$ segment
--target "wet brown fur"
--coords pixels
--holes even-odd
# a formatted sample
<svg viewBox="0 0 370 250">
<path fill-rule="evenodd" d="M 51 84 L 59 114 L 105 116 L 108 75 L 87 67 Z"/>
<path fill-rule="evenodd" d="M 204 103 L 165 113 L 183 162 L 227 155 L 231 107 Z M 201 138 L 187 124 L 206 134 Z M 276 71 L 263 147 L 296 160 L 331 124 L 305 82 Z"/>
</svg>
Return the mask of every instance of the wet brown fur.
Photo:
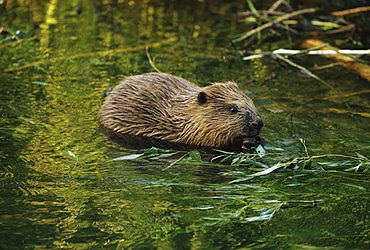
<svg viewBox="0 0 370 250">
<path fill-rule="evenodd" d="M 227 146 L 241 146 L 243 137 L 256 137 L 259 133 L 263 124 L 253 103 L 238 87 L 236 83 L 230 82 L 213 84 L 202 88 L 184 79 L 167 74 L 159 73 L 148 73 L 146 74 L 129 77 L 119 85 L 109 94 L 98 115 L 98 120 L 103 127 L 117 134 L 127 134 L 192 145 L 219 148 Z"/>
</svg>

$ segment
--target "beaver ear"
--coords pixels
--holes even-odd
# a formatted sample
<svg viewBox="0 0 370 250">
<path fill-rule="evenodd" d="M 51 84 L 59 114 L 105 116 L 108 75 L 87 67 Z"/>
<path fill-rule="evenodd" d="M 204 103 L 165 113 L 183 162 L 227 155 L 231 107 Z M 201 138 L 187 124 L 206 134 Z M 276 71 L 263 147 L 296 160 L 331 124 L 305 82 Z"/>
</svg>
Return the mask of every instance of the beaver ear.
<svg viewBox="0 0 370 250">
<path fill-rule="evenodd" d="M 206 103 L 207 101 L 207 94 L 204 92 L 200 92 L 198 95 L 198 103 L 201 105 Z"/>
</svg>

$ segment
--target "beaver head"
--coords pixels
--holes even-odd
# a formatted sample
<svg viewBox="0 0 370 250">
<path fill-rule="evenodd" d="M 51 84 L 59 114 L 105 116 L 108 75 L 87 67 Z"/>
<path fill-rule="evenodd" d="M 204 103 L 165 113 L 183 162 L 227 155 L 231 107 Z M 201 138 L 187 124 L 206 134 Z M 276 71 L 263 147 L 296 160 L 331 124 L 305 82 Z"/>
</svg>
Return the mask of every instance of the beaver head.
<svg viewBox="0 0 370 250">
<path fill-rule="evenodd" d="M 177 117 L 183 116 L 181 127 L 184 129 L 178 134 L 177 141 L 189 144 L 214 147 L 220 147 L 234 145 L 240 145 L 244 138 L 253 138 L 258 136 L 263 126 L 263 122 L 256 109 L 252 100 L 242 92 L 234 82 L 228 82 L 224 83 L 215 83 L 201 89 L 187 100 L 172 100 L 179 105 L 174 105 L 174 112 Z"/>
</svg>

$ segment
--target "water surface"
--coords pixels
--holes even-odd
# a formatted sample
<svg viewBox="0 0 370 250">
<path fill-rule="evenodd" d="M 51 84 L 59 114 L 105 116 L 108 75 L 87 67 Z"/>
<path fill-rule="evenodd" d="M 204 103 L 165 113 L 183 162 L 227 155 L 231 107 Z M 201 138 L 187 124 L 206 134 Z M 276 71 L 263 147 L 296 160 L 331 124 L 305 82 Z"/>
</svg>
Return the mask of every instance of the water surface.
<svg viewBox="0 0 370 250">
<path fill-rule="evenodd" d="M 332 86 L 331 88 L 291 68 L 283 67 L 271 60 L 262 59 L 245 62 L 238 57 L 228 41 L 244 27 L 232 18 L 232 13 L 246 9 L 245 1 L 223 1 L 216 3 L 205 1 L 122 1 L 117 5 L 96 1 L 51 1 L 21 3 L 10 1 L 1 14 L 1 21 L 10 29 L 21 30 L 29 41 L 0 48 L 1 109 L 0 225 L 0 249 L 101 249 L 219 249 L 328 247 L 332 249 L 366 249 L 370 241 L 369 206 L 369 171 L 369 162 L 342 157 L 319 158 L 305 167 L 297 161 L 269 174 L 247 179 L 250 175 L 278 163 L 301 157 L 334 154 L 354 156 L 358 153 L 368 158 L 370 150 L 368 82 L 342 67 L 334 67 L 315 72 Z M 254 101 L 266 123 L 262 135 L 268 143 L 265 149 L 269 155 L 262 159 L 256 158 L 264 166 L 219 164 L 210 160 L 217 155 L 181 152 L 171 155 L 166 151 L 153 149 L 146 152 L 147 156 L 131 160 L 111 160 L 121 156 L 142 154 L 142 151 L 124 149 L 107 140 L 101 132 L 96 121 L 96 115 L 104 99 L 102 94 L 126 76 L 154 71 L 148 59 L 148 52 L 160 71 L 183 77 L 202 86 L 212 82 L 234 80 Z M 331 62 L 302 56 L 296 60 L 308 67 Z M 359 171 L 345 171 L 357 166 Z M 79 14 L 75 11 L 78 6 L 83 11 Z"/>
</svg>

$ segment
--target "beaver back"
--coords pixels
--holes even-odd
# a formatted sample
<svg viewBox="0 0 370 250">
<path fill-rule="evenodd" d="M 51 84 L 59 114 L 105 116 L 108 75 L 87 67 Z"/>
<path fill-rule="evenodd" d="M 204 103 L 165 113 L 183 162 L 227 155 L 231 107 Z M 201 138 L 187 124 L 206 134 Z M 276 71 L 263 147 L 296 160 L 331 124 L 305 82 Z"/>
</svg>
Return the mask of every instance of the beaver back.
<svg viewBox="0 0 370 250">
<path fill-rule="evenodd" d="M 170 111 L 172 104 L 169 100 L 177 96 L 189 96 L 199 91 L 200 87 L 184 79 L 167 74 L 151 73 L 129 77 L 115 88 L 108 96 L 100 110 L 98 115 L 98 119 L 100 123 L 104 128 L 109 129 L 118 134 L 127 134 L 142 135 L 151 137 L 164 138 L 171 134 L 177 134 L 179 129 L 172 123 L 173 116 Z"/>
</svg>

